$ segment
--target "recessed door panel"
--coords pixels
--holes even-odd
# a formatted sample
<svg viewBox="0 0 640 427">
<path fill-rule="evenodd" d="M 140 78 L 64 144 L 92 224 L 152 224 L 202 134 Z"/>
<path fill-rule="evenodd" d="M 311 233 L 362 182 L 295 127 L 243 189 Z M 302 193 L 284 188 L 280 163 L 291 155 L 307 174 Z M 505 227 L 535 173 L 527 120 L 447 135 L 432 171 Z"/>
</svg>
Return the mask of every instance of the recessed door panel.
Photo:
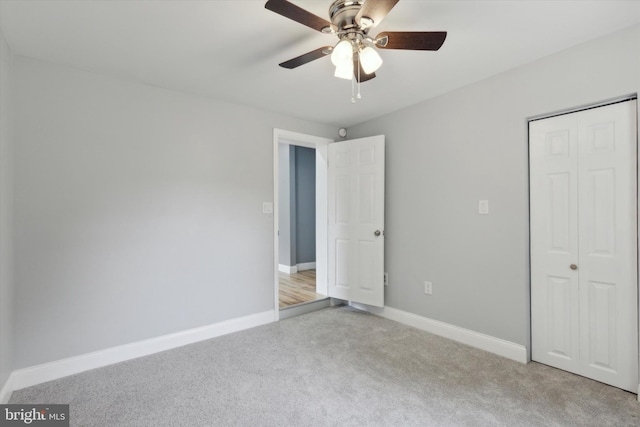
<svg viewBox="0 0 640 427">
<path fill-rule="evenodd" d="M 615 122 L 611 121 L 610 122 L 598 123 L 587 126 L 587 143 L 586 148 L 590 154 L 600 154 L 615 151 Z"/>
<path fill-rule="evenodd" d="M 590 225 L 588 228 L 588 250 L 590 255 L 609 256 L 613 256 L 615 248 L 615 232 L 616 228 L 615 219 L 615 171 L 612 167 L 607 169 L 587 171 L 586 184 L 588 188 L 586 194 L 588 198 L 586 202 L 587 210 L 584 212 Z"/>
<path fill-rule="evenodd" d="M 366 292 L 373 292 L 375 280 L 372 273 L 376 271 L 374 264 L 377 262 L 377 257 L 375 243 L 367 240 L 359 242 L 358 259 L 359 274 L 358 278 L 360 290 Z"/>
<path fill-rule="evenodd" d="M 350 177 L 347 175 L 336 175 L 335 196 L 335 200 L 334 204 L 336 211 L 336 222 L 339 224 L 348 224 L 351 220 L 351 208 L 352 210 L 351 201 L 351 186 Z"/>
<path fill-rule="evenodd" d="M 335 283 L 336 287 L 349 287 L 349 278 L 350 252 L 350 241 L 345 239 L 337 239 L 335 243 Z"/>
<path fill-rule="evenodd" d="M 358 166 L 360 167 L 371 166 L 375 164 L 375 151 L 376 151 L 375 147 L 362 147 L 357 150 L 358 156 Z"/>
<path fill-rule="evenodd" d="M 570 183 L 570 173 L 564 172 L 562 173 L 553 173 L 548 175 L 548 194 L 549 198 L 548 202 L 549 216 L 548 220 L 549 228 L 549 250 L 559 252 L 570 253 L 571 249 L 570 240 L 570 231 L 571 227 L 570 220 L 570 196 L 571 192 Z"/>
<path fill-rule="evenodd" d="M 560 357 L 566 359 L 571 359 L 573 354 L 572 343 L 572 312 L 571 283 L 569 278 L 563 277 L 555 277 L 551 276 L 547 278 L 547 306 L 548 320 L 547 324 L 548 348 L 549 355 Z"/>
<path fill-rule="evenodd" d="M 547 159 L 558 158 L 569 158 L 571 153 L 570 146 L 570 129 L 562 129 L 554 132 L 549 132 L 545 135 L 546 147 L 546 155 Z"/>
<path fill-rule="evenodd" d="M 614 284 L 597 282 L 588 282 L 589 294 L 588 312 L 589 324 L 589 346 L 588 363 L 593 367 L 599 369 L 603 369 L 615 374 L 616 368 L 616 325 L 617 321 L 616 317 L 616 288 Z"/>
<path fill-rule="evenodd" d="M 375 176 L 371 174 L 357 176 L 359 201 L 359 222 L 362 224 L 373 224 L 375 217 Z"/>
<path fill-rule="evenodd" d="M 338 151 L 335 156 L 335 169 L 340 170 L 345 169 L 349 169 L 351 165 L 351 154 L 348 150 L 344 150 L 342 151 Z"/>
</svg>

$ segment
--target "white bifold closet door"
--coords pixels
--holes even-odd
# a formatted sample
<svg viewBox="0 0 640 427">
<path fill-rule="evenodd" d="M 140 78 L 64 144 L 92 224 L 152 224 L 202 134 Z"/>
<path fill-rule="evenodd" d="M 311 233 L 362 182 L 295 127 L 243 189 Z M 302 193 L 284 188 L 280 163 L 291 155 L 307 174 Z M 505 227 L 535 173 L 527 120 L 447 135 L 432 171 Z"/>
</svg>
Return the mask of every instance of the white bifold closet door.
<svg viewBox="0 0 640 427">
<path fill-rule="evenodd" d="M 530 154 L 531 285 L 532 359 L 633 392 L 638 392 L 637 175 L 636 100 L 632 100 L 530 122 L 529 126 Z"/>
</svg>

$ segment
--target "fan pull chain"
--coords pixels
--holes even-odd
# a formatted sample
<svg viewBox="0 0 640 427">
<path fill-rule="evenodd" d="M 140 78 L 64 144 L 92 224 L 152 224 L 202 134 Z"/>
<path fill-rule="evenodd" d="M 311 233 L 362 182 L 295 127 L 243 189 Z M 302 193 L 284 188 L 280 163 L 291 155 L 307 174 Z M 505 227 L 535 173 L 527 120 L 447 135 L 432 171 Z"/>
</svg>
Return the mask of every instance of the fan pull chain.
<svg viewBox="0 0 640 427">
<path fill-rule="evenodd" d="M 361 99 L 362 98 L 361 93 L 361 76 L 360 72 L 361 68 L 360 63 L 360 58 L 358 53 L 357 63 L 358 67 L 357 74 L 357 80 L 354 76 L 351 80 L 352 84 L 352 93 L 351 102 L 354 103 L 356 102 L 356 98 Z M 356 79 L 357 81 L 357 94 L 356 96 L 355 91 Z"/>
<path fill-rule="evenodd" d="M 351 87 L 351 103 L 355 103 L 356 102 L 355 95 L 355 80 L 353 77 L 351 80 L 352 85 L 351 83 Z"/>
<path fill-rule="evenodd" d="M 358 89 L 357 94 L 357 99 L 361 99 L 361 94 L 360 90 L 361 82 L 361 74 L 360 76 L 361 68 L 360 59 L 360 55 L 358 52 L 358 74 L 357 85 Z"/>
</svg>

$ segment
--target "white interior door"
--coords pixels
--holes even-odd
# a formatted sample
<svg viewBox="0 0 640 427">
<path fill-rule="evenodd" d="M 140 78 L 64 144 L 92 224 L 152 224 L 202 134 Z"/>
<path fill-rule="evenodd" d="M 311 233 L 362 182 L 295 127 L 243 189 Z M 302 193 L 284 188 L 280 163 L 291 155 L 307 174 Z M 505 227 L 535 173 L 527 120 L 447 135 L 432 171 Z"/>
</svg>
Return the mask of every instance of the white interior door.
<svg viewBox="0 0 640 427">
<path fill-rule="evenodd" d="M 329 144 L 328 193 L 328 233 L 329 237 L 328 258 L 328 286 L 329 296 L 341 299 L 379 307 L 384 306 L 384 193 L 385 141 L 383 135 Z"/>
<path fill-rule="evenodd" d="M 638 385 L 637 210 L 637 169 L 636 100 L 530 122 L 531 267 L 532 359 L 636 393 Z"/>
</svg>

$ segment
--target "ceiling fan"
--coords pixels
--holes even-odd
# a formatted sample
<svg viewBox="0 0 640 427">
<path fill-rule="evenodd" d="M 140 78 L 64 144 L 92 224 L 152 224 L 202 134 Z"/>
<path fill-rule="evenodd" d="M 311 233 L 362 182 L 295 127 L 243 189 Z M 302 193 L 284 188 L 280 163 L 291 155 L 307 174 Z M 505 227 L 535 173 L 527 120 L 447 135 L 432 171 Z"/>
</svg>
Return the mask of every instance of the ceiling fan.
<svg viewBox="0 0 640 427">
<path fill-rule="evenodd" d="M 297 6 L 286 0 L 267 0 L 265 8 L 320 32 L 328 34 L 335 34 L 341 40 L 334 46 L 324 46 L 279 64 L 281 67 L 292 69 L 326 56 L 330 55 L 332 62 L 336 67 L 335 73 L 336 77 L 365 82 L 375 77 L 375 71 L 382 65 L 382 60 L 376 49 L 428 50 L 435 51 L 441 47 L 447 35 L 445 31 L 429 32 L 383 32 L 374 37 L 369 36 L 369 31 L 380 23 L 396 4 L 400 0 L 337 0 L 332 3 L 329 9 L 330 22 Z"/>
</svg>

